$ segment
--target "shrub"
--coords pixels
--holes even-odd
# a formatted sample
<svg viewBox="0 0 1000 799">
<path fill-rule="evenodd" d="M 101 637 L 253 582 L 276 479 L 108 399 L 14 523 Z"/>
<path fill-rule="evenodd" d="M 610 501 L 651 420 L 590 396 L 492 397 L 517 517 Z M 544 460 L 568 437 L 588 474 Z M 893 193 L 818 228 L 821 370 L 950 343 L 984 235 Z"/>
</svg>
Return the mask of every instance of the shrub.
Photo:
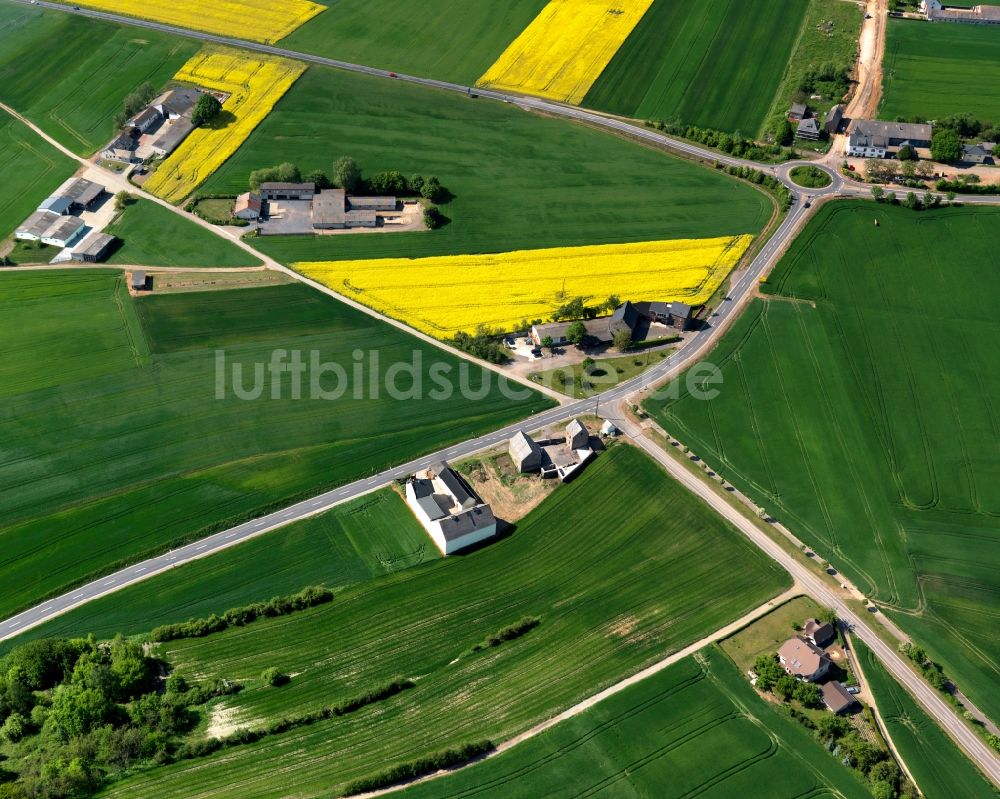
<svg viewBox="0 0 1000 799">
<path fill-rule="evenodd" d="M 264 670 L 261 675 L 261 680 L 266 684 L 272 687 L 280 687 L 287 684 L 291 681 L 291 677 L 275 667 L 271 667 Z"/>
<path fill-rule="evenodd" d="M 443 769 L 450 769 L 469 762 L 493 750 L 494 746 L 490 740 L 466 744 L 456 749 L 449 749 L 431 756 L 392 767 L 378 774 L 357 780 L 349 784 L 343 794 L 348 796 L 377 790 L 424 776 Z"/>
<path fill-rule="evenodd" d="M 505 642 L 517 639 L 534 629 L 540 625 L 540 620 L 536 617 L 525 617 L 515 623 L 502 628 L 495 633 L 487 637 L 484 642 L 476 645 L 472 651 L 477 652 L 489 647 L 496 647 Z"/>
</svg>

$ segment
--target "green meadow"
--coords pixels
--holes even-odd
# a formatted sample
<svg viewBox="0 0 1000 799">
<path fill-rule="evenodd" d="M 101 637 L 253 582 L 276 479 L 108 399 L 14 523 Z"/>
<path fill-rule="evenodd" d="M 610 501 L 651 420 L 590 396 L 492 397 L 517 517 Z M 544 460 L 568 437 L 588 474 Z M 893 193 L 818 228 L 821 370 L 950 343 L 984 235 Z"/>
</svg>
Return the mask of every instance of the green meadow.
<svg viewBox="0 0 1000 799">
<path fill-rule="evenodd" d="M 888 24 L 884 72 L 883 98 L 879 117 L 886 119 L 917 116 L 931 120 L 954 114 L 968 112 L 984 121 L 1000 122 L 1000 39 L 994 26 L 922 22 L 914 20 L 890 19 Z"/>
<path fill-rule="evenodd" d="M 419 4 L 402 4 L 394 0 L 339 0 L 325 3 L 330 7 L 280 42 L 284 47 L 403 73 L 472 85 L 545 6 L 548 0 L 425 0 Z"/>
<path fill-rule="evenodd" d="M 996 520 L 1000 510 L 1000 457 L 994 444 L 1000 436 L 995 398 L 1000 392 L 996 303 L 1000 296 L 1000 208 L 951 208 L 919 212 L 867 202 L 840 202 L 822 207 L 763 286 L 766 298 L 755 301 L 710 356 L 725 378 L 720 394 L 712 401 L 698 401 L 682 390 L 676 399 L 649 400 L 645 405 L 664 427 L 786 525 L 887 610 L 992 718 L 1000 717 L 1000 698 L 994 688 L 1000 675 L 1000 643 L 991 623 L 1000 598 L 1000 564 Z"/>
<path fill-rule="evenodd" d="M 393 400 L 387 392 L 347 391 L 337 400 L 310 399 L 310 377 L 304 378 L 301 399 L 295 399 L 289 375 L 260 381 L 260 399 L 239 399 L 230 368 L 243 370 L 237 385 L 252 390 L 255 364 L 268 364 L 275 349 L 303 350 L 305 360 L 340 364 L 351 380 L 355 351 L 378 351 L 382 364 L 416 363 L 414 374 L 423 381 L 436 361 L 450 366 L 458 380 L 459 360 L 300 284 L 132 299 L 125 290 L 121 273 L 75 270 L 0 275 L 4 322 L 0 336 L 6 377 L 0 416 L 0 617 L 112 568 L 356 478 L 496 428 L 550 405 L 536 393 L 523 401 L 508 400 L 480 369 L 469 367 L 469 386 L 475 390 L 490 381 L 480 400 L 457 393 L 448 402 Z M 216 349 L 225 350 L 228 377 L 217 388 Z"/>
<path fill-rule="evenodd" d="M 146 200 L 139 200 L 126 208 L 106 232 L 116 236 L 122 241 L 122 246 L 109 257 L 107 263 L 150 266 L 179 267 L 241 267 L 262 265 L 258 259 L 231 243 L 156 203 Z"/>
<path fill-rule="evenodd" d="M 198 42 L 147 30 L 101 22 L 60 12 L 47 12 L 17 3 L 0 4 L 0 99 L 27 117 L 66 147 L 81 155 L 91 155 L 115 135 L 114 116 L 122 109 L 125 96 L 148 80 L 157 89 L 169 81 L 184 62 L 200 48 Z"/>
<path fill-rule="evenodd" d="M 696 3 L 656 0 L 589 92 L 583 105 L 625 116 L 646 119 L 676 119 L 695 125 L 755 136 L 768 115 L 792 51 L 801 32 L 809 0 L 787 0 L 778 4 L 770 0 L 706 0 Z"/>
<path fill-rule="evenodd" d="M 0 242 L 7 238 L 37 207 L 61 183 L 75 172 L 77 164 L 41 139 L 21 122 L 0 111 L 0 183 L 5 187 L 0 199 Z"/>
<path fill-rule="evenodd" d="M 855 639 L 854 646 L 865 676 L 889 735 L 912 774 L 917 785 L 925 796 L 937 799 L 995 799 L 997 793 L 953 742 L 916 702 L 906 690 L 899 685 L 865 645 Z"/>
<path fill-rule="evenodd" d="M 281 261 L 427 256 L 636 241 L 717 236 L 759 232 L 772 215 L 773 204 L 767 196 L 713 170 L 639 146 L 612 135 L 556 119 L 543 118 L 506 105 L 355 74 L 313 68 L 306 72 L 241 148 L 205 183 L 204 192 L 231 194 L 246 190 L 251 170 L 289 160 L 306 172 L 315 169 L 330 171 L 334 161 L 345 154 L 355 158 L 367 176 L 386 170 L 437 176 L 455 198 L 439 207 L 451 221 L 440 230 L 372 235 L 260 237 L 254 245 Z"/>
<path fill-rule="evenodd" d="M 804 729 L 757 696 L 743 676 L 717 647 L 709 647 L 495 758 L 403 791 L 405 799 L 452 799 L 475 796 L 485 799 L 516 799 L 588 797 L 656 797 L 668 799 L 696 796 L 706 799 L 804 797 L 815 799 L 866 799 L 870 796 L 857 777 L 823 750 Z"/>
<path fill-rule="evenodd" d="M 357 695 L 400 675 L 414 679 L 417 687 L 368 709 L 205 758 L 159 768 L 118 784 L 107 796 L 211 797 L 329 797 L 353 779 L 465 742 L 487 738 L 500 742 L 714 630 L 772 597 L 789 584 L 789 576 L 634 448 L 623 443 L 600 455 L 575 481 L 561 487 L 503 538 L 468 554 L 442 559 L 339 591 L 329 605 L 209 636 L 161 644 L 157 649 L 180 673 L 248 680 L 248 689 L 225 702 L 235 724 L 253 727 L 288 714 L 298 714 Z M 528 616 L 539 620 L 537 627 L 521 637 L 477 652 L 472 647 L 500 629 Z M 290 684 L 276 691 L 252 681 L 269 665 L 294 675 Z"/>
</svg>

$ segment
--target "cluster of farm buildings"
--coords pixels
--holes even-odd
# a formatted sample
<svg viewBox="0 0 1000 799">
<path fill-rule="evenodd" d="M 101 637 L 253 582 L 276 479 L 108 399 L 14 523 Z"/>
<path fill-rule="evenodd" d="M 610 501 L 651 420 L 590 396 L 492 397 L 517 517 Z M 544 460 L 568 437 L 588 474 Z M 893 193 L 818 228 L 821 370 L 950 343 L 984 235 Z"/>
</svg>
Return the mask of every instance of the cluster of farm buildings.
<svg viewBox="0 0 1000 799">
<path fill-rule="evenodd" d="M 343 189 L 335 188 L 318 190 L 314 183 L 265 182 L 261 184 L 258 191 L 245 193 L 237 197 L 233 210 L 233 217 L 251 222 L 262 222 L 278 216 L 284 221 L 272 225 L 265 224 L 260 227 L 260 233 L 305 233 L 316 231 L 375 227 L 398 210 L 398 199 L 391 196 L 351 196 Z"/>
<path fill-rule="evenodd" d="M 145 108 L 130 119 L 117 137 L 104 148 L 101 155 L 105 160 L 129 164 L 143 161 L 153 157 L 165 157 L 173 152 L 195 128 L 192 119 L 192 113 L 203 93 L 201 89 L 181 87 L 166 91 L 156 98 Z"/>
<path fill-rule="evenodd" d="M 693 319 L 693 310 L 691 306 L 680 302 L 634 302 L 626 301 L 610 315 L 580 321 L 585 328 L 587 339 L 600 344 L 611 343 L 619 331 L 625 331 L 634 339 L 643 324 L 657 324 L 681 331 L 688 329 Z M 560 321 L 533 325 L 530 331 L 530 338 L 537 347 L 549 340 L 553 346 L 567 345 L 570 329 L 577 321 Z"/>
<path fill-rule="evenodd" d="M 858 702 L 852 692 L 838 680 L 826 680 L 834 664 L 827 650 L 836 643 L 837 632 L 833 624 L 810 618 L 803 624 L 801 634 L 793 637 L 784 642 L 777 653 L 778 660 L 786 673 L 800 680 L 819 684 L 821 698 L 827 708 L 837 714 L 845 712 Z"/>
<path fill-rule="evenodd" d="M 443 460 L 422 469 L 406 481 L 404 494 L 407 504 L 439 550 L 446 556 L 496 536 L 499 524 L 490 506 L 481 499 L 458 473 Z M 580 420 L 574 419 L 565 427 L 564 434 L 537 441 L 521 430 L 510 439 L 508 453 L 517 471 L 523 474 L 538 473 L 544 478 L 558 478 L 564 482 L 570 479 L 594 454 L 588 429 Z M 617 431 L 613 424 L 606 421 L 600 431 L 603 436 L 615 435 Z"/>
<path fill-rule="evenodd" d="M 107 196 L 103 186 L 81 177 L 76 177 L 66 181 L 51 195 L 44 200 L 37 208 L 15 231 L 15 238 L 24 241 L 40 241 L 44 244 L 60 248 L 60 252 L 52 262 L 78 261 L 83 262 L 99 262 L 110 252 L 116 238 L 92 228 L 79 214 L 94 210 Z"/>
<path fill-rule="evenodd" d="M 921 0 L 920 11 L 931 21 L 953 22 L 971 24 L 987 24 L 1000 25 L 1000 6 L 994 5 L 977 5 L 973 7 L 953 7 L 944 5 L 940 0 Z"/>
</svg>

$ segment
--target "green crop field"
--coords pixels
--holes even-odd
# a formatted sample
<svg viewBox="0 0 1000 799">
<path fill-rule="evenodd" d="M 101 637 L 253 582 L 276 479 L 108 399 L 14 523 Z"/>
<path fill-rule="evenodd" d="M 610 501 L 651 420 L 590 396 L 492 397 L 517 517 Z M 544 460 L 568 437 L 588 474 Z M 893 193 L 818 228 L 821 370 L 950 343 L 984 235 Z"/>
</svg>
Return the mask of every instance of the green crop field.
<svg viewBox="0 0 1000 799">
<path fill-rule="evenodd" d="M 294 593 L 309 585 L 323 585 L 336 589 L 438 559 L 441 555 L 400 496 L 388 488 L 337 507 L 322 515 L 294 523 L 240 545 L 171 570 L 109 596 L 98 599 L 0 645 L 2 651 L 31 639 L 54 636 L 72 637 L 91 632 L 107 639 L 118 633 L 137 634 L 159 625 L 222 613 L 227 609 Z"/>
<path fill-rule="evenodd" d="M 125 96 L 147 80 L 157 88 L 165 84 L 185 61 L 199 49 L 197 42 L 152 31 L 110 24 L 58 12 L 45 12 L 16 3 L 2 3 L 0 7 L 0 99 L 27 117 L 68 148 L 82 155 L 91 155 L 115 135 L 114 115 L 122 109 Z"/>
<path fill-rule="evenodd" d="M 108 263 L 153 266 L 202 267 L 229 267 L 260 266 L 261 262 L 244 250 L 171 211 L 151 201 L 139 200 L 124 210 L 119 218 L 105 231 L 118 237 L 123 245 L 109 257 Z"/>
<path fill-rule="evenodd" d="M 893 678 L 865 645 L 855 639 L 854 646 L 865 676 L 889 735 L 924 795 L 936 799 L 996 799 L 997 793 L 953 742 L 904 689 Z"/>
<path fill-rule="evenodd" d="M 993 718 L 1000 717 L 1000 697 L 994 689 L 1000 674 L 1000 642 L 991 623 L 1000 599 L 1000 552 L 997 547 L 997 517 L 1000 513 L 1000 457 L 994 444 L 1000 436 L 995 398 L 1000 392 L 1000 363 L 995 343 L 1000 335 L 995 309 L 1000 293 L 1000 209 L 941 209 L 921 213 L 864 202 L 842 202 L 822 208 L 763 287 L 772 297 L 756 301 L 709 358 L 722 369 L 725 382 L 716 400 L 699 401 L 682 391 L 679 398 L 648 402 L 647 408 L 674 434 L 880 602 Z"/>
<path fill-rule="evenodd" d="M 880 115 L 883 119 L 917 116 L 932 120 L 953 114 L 969 112 L 984 121 L 1000 122 L 1000 38 L 995 27 L 889 19 L 884 69 L 885 74 Z"/>
<path fill-rule="evenodd" d="M 495 758 L 443 778 L 410 788 L 400 794 L 407 799 L 448 799 L 475 796 L 485 799 L 518 799 L 586 797 L 655 797 L 669 799 L 696 796 L 706 799 L 805 797 L 812 799 L 868 799 L 870 795 L 855 775 L 830 756 L 798 725 L 760 699 L 719 648 L 709 647 Z"/>
<path fill-rule="evenodd" d="M 788 60 L 801 31 L 808 0 L 791 0 L 776 4 L 771 0 L 709 0 L 693 3 L 657 0 L 585 97 L 584 105 L 626 116 L 647 119 L 678 119 L 689 124 L 755 135 L 768 115 Z"/>
<path fill-rule="evenodd" d="M 326 3 L 330 8 L 281 41 L 285 47 L 417 76 L 432 77 L 472 85 L 545 6 L 548 0 L 425 0 L 419 4 L 401 4 L 395 0 L 340 0 Z"/>
<path fill-rule="evenodd" d="M 455 393 L 448 402 L 395 399 L 376 381 L 378 395 L 350 383 L 355 367 L 353 351 L 378 352 L 382 371 L 394 363 L 415 363 L 414 375 L 426 384 L 431 366 L 442 363 L 458 373 L 459 360 L 300 284 L 132 299 L 123 291 L 121 274 L 71 271 L 0 275 L 0 294 L 6 303 L 0 350 L 11 355 L 12 387 L 0 405 L 0 602 L 0 617 L 119 563 L 308 495 L 498 427 L 552 404 L 536 394 L 518 402 L 503 397 L 492 374 L 469 368 L 469 386 L 474 390 L 490 380 L 481 400 Z M 311 399 L 311 383 L 320 373 L 309 367 L 298 400 L 289 376 L 260 382 L 263 393 L 259 400 L 240 400 L 228 378 L 218 390 L 216 348 L 224 348 L 227 366 L 243 369 L 239 385 L 251 390 L 255 364 L 267 365 L 275 349 L 302 351 L 305 362 L 340 363 L 350 388 L 338 399 Z M 22 346 L 43 321 L 45 348 Z M 328 369 L 320 388 L 331 393 L 339 383 Z M 361 366 L 364 379 L 377 374 L 368 358 Z M 402 391 L 412 386 L 405 375 L 396 382 Z"/>
<path fill-rule="evenodd" d="M 182 673 L 252 679 L 271 664 L 297 676 L 280 691 L 251 686 L 227 703 L 237 723 L 251 725 L 270 717 L 301 712 L 356 695 L 399 674 L 416 679 L 417 687 L 378 706 L 198 761 L 177 763 L 121 783 L 109 796 L 190 797 L 196 788 L 200 797 L 328 797 L 350 780 L 456 744 L 487 737 L 501 741 L 713 630 L 773 596 L 790 583 L 786 574 L 637 450 L 622 444 L 599 456 L 574 482 L 558 488 L 544 503 L 518 523 L 513 533 L 470 554 L 444 559 L 340 591 L 330 605 L 215 635 L 162 645 L 161 652 Z M 477 653 L 471 648 L 492 633 L 526 616 L 538 617 L 540 625 L 523 637 Z"/>
<path fill-rule="evenodd" d="M 529 248 L 756 233 L 770 218 L 773 206 L 768 197 L 713 170 L 655 152 L 603 132 L 529 114 L 510 106 L 364 76 L 313 67 L 299 80 L 241 149 L 205 183 L 205 192 L 229 194 L 245 190 L 251 170 L 285 161 L 296 162 L 302 170 L 329 169 L 340 155 L 353 155 L 367 175 L 396 168 L 405 174 L 435 174 L 456 198 L 440 207 L 452 221 L 441 230 L 373 235 L 301 237 L 262 237 L 253 244 L 282 261 L 419 256 L 505 251 Z"/>
<path fill-rule="evenodd" d="M 0 183 L 4 188 L 0 201 L 0 242 L 7 238 L 59 184 L 74 173 L 77 165 L 70 159 L 38 137 L 22 123 L 0 111 Z"/>
</svg>

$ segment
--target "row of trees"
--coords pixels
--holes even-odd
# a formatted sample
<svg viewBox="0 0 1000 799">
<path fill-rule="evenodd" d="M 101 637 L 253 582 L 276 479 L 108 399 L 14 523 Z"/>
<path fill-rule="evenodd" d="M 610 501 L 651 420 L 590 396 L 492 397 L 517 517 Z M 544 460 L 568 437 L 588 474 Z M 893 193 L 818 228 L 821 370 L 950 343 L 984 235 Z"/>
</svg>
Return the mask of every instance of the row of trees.
<svg viewBox="0 0 1000 799">
<path fill-rule="evenodd" d="M 688 139 L 737 157 L 760 161 L 775 160 L 783 154 L 781 144 L 790 144 L 794 135 L 783 142 L 784 135 L 775 139 L 775 145 L 761 146 L 755 141 L 742 135 L 739 131 L 732 133 L 694 126 L 668 119 L 668 120 L 647 121 L 646 126 L 674 136 Z"/>
<path fill-rule="evenodd" d="M 436 176 L 426 176 L 415 174 L 407 177 L 397 170 L 392 170 L 378 173 L 366 180 L 358 163 L 351 157 L 345 156 L 338 159 L 333 165 L 333 171 L 330 175 L 319 169 L 303 174 L 297 165 L 288 162 L 275 166 L 254 170 L 249 176 L 249 184 L 252 191 L 258 191 L 263 182 L 313 182 L 318 189 L 340 188 L 350 193 L 368 192 L 382 196 L 420 196 L 432 202 L 447 202 L 449 195 Z"/>
<path fill-rule="evenodd" d="M 942 203 L 940 196 L 926 192 L 919 198 L 915 192 L 909 192 L 902 204 L 911 209 L 916 210 L 939 207 Z M 894 193 L 885 191 L 879 186 L 874 186 L 871 191 L 873 198 L 876 202 L 885 202 L 899 206 L 900 202 Z M 948 198 L 949 202 L 955 199 L 955 192 L 948 192 Z"/>
<path fill-rule="evenodd" d="M 479 325 L 474 333 L 459 332 L 447 340 L 449 344 L 475 357 L 490 363 L 501 364 L 509 360 L 509 354 L 500 341 L 502 335 L 501 331 L 492 329 L 484 325 Z"/>
<path fill-rule="evenodd" d="M 115 116 L 114 121 L 117 128 L 124 128 L 129 120 L 152 102 L 156 95 L 155 89 L 151 83 L 147 81 L 128 94 L 123 101 L 123 108 Z"/>
</svg>

